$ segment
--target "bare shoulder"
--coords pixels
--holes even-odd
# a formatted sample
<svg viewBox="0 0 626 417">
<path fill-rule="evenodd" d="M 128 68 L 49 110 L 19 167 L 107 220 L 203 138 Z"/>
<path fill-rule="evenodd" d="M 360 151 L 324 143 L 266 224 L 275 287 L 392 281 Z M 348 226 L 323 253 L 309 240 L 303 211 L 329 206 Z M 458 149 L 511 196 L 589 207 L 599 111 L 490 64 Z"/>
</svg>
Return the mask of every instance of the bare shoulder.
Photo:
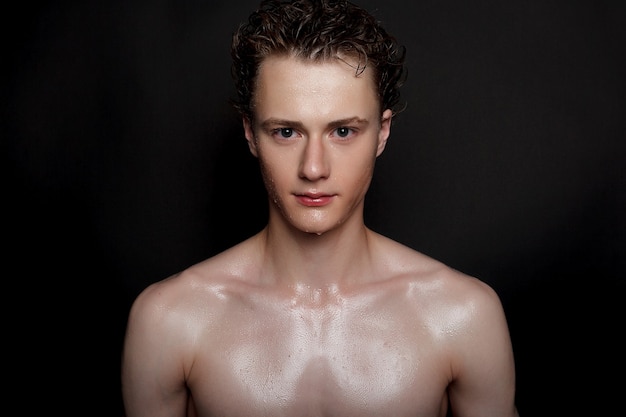
<svg viewBox="0 0 626 417">
<path fill-rule="evenodd" d="M 397 282 L 415 302 L 421 308 L 427 308 L 432 312 L 436 309 L 438 317 L 443 317 L 463 311 L 471 312 L 473 316 L 482 319 L 488 317 L 494 313 L 498 315 L 502 314 L 502 308 L 499 297 L 490 285 L 479 279 L 455 269 L 442 262 L 402 244 L 383 236 L 377 244 L 381 246 L 380 253 L 384 254 L 385 275 L 390 278 L 390 282 Z"/>
<path fill-rule="evenodd" d="M 225 294 L 231 293 L 239 287 L 246 285 L 244 278 L 250 276 L 253 262 L 248 255 L 251 251 L 247 249 L 248 242 L 244 241 L 238 245 L 198 263 L 160 281 L 153 283 L 144 289 L 137 297 L 132 306 L 130 314 L 130 322 L 141 320 L 144 326 L 151 324 L 158 327 L 168 326 L 174 329 L 180 329 L 180 321 L 184 321 L 188 330 L 193 322 L 189 318 L 198 318 L 198 323 L 205 322 L 206 315 L 215 316 L 224 304 Z"/>
</svg>

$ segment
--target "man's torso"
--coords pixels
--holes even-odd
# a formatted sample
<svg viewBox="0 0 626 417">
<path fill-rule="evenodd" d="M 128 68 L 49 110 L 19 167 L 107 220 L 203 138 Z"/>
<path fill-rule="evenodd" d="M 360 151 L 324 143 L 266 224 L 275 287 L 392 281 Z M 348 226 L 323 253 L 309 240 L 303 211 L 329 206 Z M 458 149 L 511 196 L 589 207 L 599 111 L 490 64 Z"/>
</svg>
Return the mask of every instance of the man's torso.
<svg viewBox="0 0 626 417">
<path fill-rule="evenodd" d="M 446 388 L 451 377 L 449 360 L 441 317 L 437 317 L 436 304 L 423 297 L 428 291 L 406 277 L 374 284 L 346 294 L 322 294 L 312 292 L 310 297 L 297 298 L 266 291 L 246 284 L 220 285 L 214 304 L 206 310 L 206 325 L 199 333 L 201 338 L 187 382 L 198 416 L 222 415 L 237 416 L 372 416 L 391 415 L 395 416 L 444 415 L 447 404 Z"/>
</svg>

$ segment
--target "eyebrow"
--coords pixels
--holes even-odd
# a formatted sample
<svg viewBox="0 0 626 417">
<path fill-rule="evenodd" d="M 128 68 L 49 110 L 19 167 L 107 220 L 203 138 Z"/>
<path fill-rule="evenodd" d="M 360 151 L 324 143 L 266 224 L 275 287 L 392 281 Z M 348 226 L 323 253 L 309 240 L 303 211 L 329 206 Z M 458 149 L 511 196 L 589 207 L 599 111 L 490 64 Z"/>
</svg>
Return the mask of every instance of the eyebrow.
<svg viewBox="0 0 626 417">
<path fill-rule="evenodd" d="M 285 119 L 269 118 L 260 123 L 260 127 L 267 130 L 275 126 L 287 126 L 292 127 L 298 130 L 304 130 L 304 126 L 301 122 L 297 121 L 293 121 Z M 339 119 L 331 122 L 328 125 L 329 128 L 336 128 L 349 125 L 358 125 L 362 127 L 369 125 L 369 120 L 355 116 L 347 118 L 343 119 Z"/>
</svg>

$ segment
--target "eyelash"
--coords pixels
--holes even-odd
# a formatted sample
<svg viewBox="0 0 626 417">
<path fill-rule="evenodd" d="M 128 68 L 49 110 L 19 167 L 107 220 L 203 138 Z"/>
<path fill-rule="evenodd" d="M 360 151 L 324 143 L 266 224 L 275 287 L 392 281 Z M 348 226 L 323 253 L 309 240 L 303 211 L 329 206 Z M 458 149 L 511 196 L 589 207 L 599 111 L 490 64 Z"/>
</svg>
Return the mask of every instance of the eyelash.
<svg viewBox="0 0 626 417">
<path fill-rule="evenodd" d="M 272 136 L 277 135 L 282 139 L 288 139 L 292 137 L 296 132 L 295 130 L 291 128 L 287 128 L 283 127 L 283 128 L 272 129 Z M 287 136 L 285 136 L 285 131 L 291 133 Z"/>
</svg>

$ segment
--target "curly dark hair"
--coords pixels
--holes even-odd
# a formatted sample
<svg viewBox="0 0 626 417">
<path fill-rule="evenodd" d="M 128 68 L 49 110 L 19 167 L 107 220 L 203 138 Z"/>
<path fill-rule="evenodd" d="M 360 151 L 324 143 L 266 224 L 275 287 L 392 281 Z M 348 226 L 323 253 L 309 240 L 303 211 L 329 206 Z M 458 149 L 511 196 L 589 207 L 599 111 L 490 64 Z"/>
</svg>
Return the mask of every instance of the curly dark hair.
<svg viewBox="0 0 626 417">
<path fill-rule="evenodd" d="M 232 76 L 235 82 L 237 95 L 233 102 L 235 109 L 246 118 L 252 120 L 252 101 L 255 89 L 255 82 L 259 66 L 263 59 L 273 54 L 294 56 L 317 61 L 333 58 L 355 57 L 358 63 L 355 69 L 357 76 L 369 65 L 373 70 L 374 80 L 378 86 L 378 93 L 381 109 L 391 109 L 395 113 L 399 112 L 400 87 L 404 82 L 406 72 L 404 66 L 405 48 L 396 41 L 368 11 L 346 0 L 263 0 L 257 10 L 252 13 L 247 21 L 241 24 L 233 35 L 231 48 L 232 64 Z"/>
</svg>

